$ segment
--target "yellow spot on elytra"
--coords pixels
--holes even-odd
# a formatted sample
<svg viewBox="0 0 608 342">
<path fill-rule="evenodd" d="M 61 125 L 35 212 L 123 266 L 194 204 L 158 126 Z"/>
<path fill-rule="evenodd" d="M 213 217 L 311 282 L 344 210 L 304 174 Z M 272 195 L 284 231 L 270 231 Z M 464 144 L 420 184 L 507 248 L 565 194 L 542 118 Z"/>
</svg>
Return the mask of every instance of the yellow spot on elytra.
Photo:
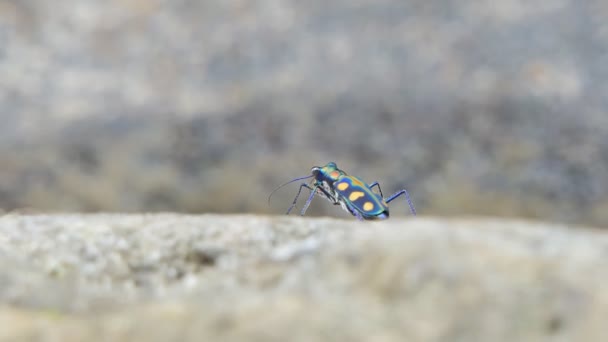
<svg viewBox="0 0 608 342">
<path fill-rule="evenodd" d="M 354 201 L 358 199 L 359 198 L 364 196 L 364 193 L 359 191 L 354 191 L 349 195 L 349 199 L 350 201 Z"/>
<path fill-rule="evenodd" d="M 363 208 L 366 211 L 370 211 L 374 208 L 374 204 L 373 203 L 368 201 L 364 203 Z"/>
<path fill-rule="evenodd" d="M 332 177 L 334 179 L 338 178 L 340 174 L 338 171 L 333 171 L 330 173 L 330 177 Z"/>
<path fill-rule="evenodd" d="M 336 186 L 338 190 L 342 191 L 346 190 L 349 186 L 349 184 L 345 182 L 341 182 L 343 183 L 340 183 Z"/>
</svg>

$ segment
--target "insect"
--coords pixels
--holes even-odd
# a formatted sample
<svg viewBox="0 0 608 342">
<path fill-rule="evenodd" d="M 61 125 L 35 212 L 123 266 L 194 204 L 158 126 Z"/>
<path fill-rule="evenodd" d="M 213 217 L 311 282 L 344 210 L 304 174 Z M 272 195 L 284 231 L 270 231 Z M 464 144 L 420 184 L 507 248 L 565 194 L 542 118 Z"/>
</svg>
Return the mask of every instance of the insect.
<svg viewBox="0 0 608 342">
<path fill-rule="evenodd" d="M 311 168 L 311 175 L 294 179 L 276 188 L 269 196 L 268 201 L 270 204 L 270 199 L 275 192 L 282 187 L 296 181 L 312 178 L 310 183 L 303 182 L 286 214 L 289 214 L 295 206 L 303 188 L 310 189 L 310 194 L 300 213 L 303 216 L 306 212 L 314 196 L 318 195 L 329 200 L 332 204 L 340 206 L 359 220 L 385 219 L 389 217 L 389 210 L 388 203 L 403 195 L 406 199 L 413 215 L 417 215 L 415 209 L 408 193 L 405 189 L 398 191 L 387 198 L 384 198 L 382 191 L 378 182 L 368 184 L 359 178 L 348 174 L 337 167 L 336 163 L 330 162 L 323 167 L 315 166 Z M 379 194 L 372 190 L 373 186 L 378 188 Z"/>
</svg>

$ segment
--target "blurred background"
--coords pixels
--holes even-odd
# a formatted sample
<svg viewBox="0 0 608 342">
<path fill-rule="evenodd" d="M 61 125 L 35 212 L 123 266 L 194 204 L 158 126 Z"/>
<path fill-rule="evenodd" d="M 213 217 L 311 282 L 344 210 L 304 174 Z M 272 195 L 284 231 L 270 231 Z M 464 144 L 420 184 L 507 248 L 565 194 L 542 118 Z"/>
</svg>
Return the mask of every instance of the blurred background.
<svg viewBox="0 0 608 342">
<path fill-rule="evenodd" d="M 385 194 L 407 187 L 421 215 L 485 215 L 512 216 L 603 226 L 608 223 L 608 2 L 601 0 L 498 0 L 364 0 L 308 1 L 286 0 L 126 0 L 104 1 L 82 0 L 0 0 L 0 208 L 4 211 L 161 211 L 283 214 L 297 191 L 297 183 L 279 190 L 269 207 L 265 200 L 274 187 L 290 179 L 309 174 L 311 166 L 334 161 L 346 171 L 369 182 L 380 181 Z M 320 198 L 314 202 L 310 215 L 349 216 Z M 391 203 L 392 215 L 407 215 L 409 209 L 403 199 Z"/>
</svg>

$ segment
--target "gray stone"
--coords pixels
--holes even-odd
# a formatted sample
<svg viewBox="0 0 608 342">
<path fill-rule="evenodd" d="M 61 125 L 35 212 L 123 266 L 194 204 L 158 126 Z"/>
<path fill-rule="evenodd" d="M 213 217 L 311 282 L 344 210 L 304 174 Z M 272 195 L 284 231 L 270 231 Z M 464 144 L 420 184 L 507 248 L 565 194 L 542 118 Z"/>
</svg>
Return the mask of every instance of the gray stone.
<svg viewBox="0 0 608 342">
<path fill-rule="evenodd" d="M 252 341 L 404 341 L 605 341 L 608 336 L 604 321 L 608 314 L 608 267 L 604 264 L 608 254 L 608 234 L 599 230 L 519 220 L 418 218 L 371 222 L 322 218 L 312 219 L 285 217 L 201 215 L 6 215 L 0 218 L 0 341 L 199 341 L 203 340 Z"/>
</svg>

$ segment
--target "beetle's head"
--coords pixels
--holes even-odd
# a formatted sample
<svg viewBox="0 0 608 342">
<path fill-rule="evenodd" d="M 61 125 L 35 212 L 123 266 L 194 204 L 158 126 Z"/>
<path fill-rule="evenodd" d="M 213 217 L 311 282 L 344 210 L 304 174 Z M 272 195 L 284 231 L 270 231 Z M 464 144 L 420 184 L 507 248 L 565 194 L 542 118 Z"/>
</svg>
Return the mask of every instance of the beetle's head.
<svg viewBox="0 0 608 342">
<path fill-rule="evenodd" d="M 338 169 L 336 163 L 332 162 L 328 162 L 324 167 L 315 166 L 311 168 L 311 172 L 315 179 L 320 180 L 327 180 L 334 181 L 338 179 L 343 173 L 342 171 Z"/>
</svg>

